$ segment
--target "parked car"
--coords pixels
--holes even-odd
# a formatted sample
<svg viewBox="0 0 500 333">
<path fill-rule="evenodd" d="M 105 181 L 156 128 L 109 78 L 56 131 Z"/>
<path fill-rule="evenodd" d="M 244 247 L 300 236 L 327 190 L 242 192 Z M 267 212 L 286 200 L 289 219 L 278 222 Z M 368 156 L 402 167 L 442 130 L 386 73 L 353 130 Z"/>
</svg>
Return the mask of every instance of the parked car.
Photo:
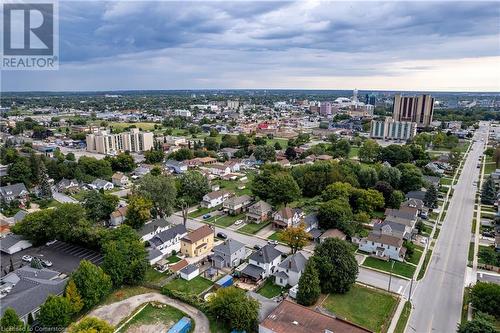
<svg viewBox="0 0 500 333">
<path fill-rule="evenodd" d="M 262 249 L 262 246 L 261 246 L 257 244 L 252 247 L 256 250 L 257 250 L 257 251 Z"/>
<path fill-rule="evenodd" d="M 233 224 L 238 225 L 239 225 L 243 223 L 244 221 L 241 219 L 238 220 L 234 222 L 236 223 Z"/>
<path fill-rule="evenodd" d="M 46 260 L 41 260 L 43 266 L 48 267 L 50 267 L 54 264 L 50 261 L 45 259 Z"/>
<path fill-rule="evenodd" d="M 221 232 L 219 232 L 218 234 L 217 232 L 217 237 L 223 239 L 227 239 L 227 235 L 225 233 Z"/>
<path fill-rule="evenodd" d="M 209 214 L 205 214 L 204 216 L 203 214 L 203 219 L 208 219 L 212 216 Z"/>
<path fill-rule="evenodd" d="M 23 261 L 30 262 L 33 260 L 33 257 L 29 255 L 24 255 L 22 258 Z"/>
<path fill-rule="evenodd" d="M 268 240 L 268 243 L 272 245 L 277 245 L 278 243 L 278 241 L 274 240 Z"/>
<path fill-rule="evenodd" d="M 486 232 L 482 232 L 482 236 L 484 237 L 488 237 L 493 238 L 495 237 L 495 233 L 494 232 L 490 232 L 484 231 Z"/>
</svg>

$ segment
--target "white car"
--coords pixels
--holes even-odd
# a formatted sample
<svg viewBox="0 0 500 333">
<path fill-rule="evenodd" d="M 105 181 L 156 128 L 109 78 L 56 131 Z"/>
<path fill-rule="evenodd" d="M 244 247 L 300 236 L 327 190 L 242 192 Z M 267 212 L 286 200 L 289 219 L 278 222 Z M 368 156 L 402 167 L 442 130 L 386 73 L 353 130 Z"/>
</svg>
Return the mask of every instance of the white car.
<svg viewBox="0 0 500 333">
<path fill-rule="evenodd" d="M 22 258 L 23 261 L 30 262 L 33 260 L 33 257 L 29 255 L 24 255 Z"/>
<path fill-rule="evenodd" d="M 46 260 L 43 260 L 41 261 L 43 266 L 48 267 L 50 267 L 54 264 L 50 261 L 45 259 Z"/>
<path fill-rule="evenodd" d="M 234 224 L 236 225 L 239 225 L 243 223 L 244 221 L 240 219 L 236 221 L 235 222 Z"/>
</svg>

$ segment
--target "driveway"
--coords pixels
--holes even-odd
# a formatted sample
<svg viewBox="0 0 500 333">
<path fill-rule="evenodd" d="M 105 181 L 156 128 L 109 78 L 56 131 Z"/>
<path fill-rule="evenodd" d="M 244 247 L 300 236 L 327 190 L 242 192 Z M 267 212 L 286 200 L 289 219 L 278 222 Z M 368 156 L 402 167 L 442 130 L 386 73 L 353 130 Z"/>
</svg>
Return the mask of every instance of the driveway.
<svg viewBox="0 0 500 333">
<path fill-rule="evenodd" d="M 89 313 L 89 316 L 96 317 L 106 321 L 115 327 L 117 325 L 123 320 L 131 315 L 135 310 L 143 304 L 149 302 L 158 302 L 166 304 L 175 308 L 185 313 L 193 319 L 195 323 L 194 333 L 205 333 L 210 331 L 208 318 L 199 310 L 191 306 L 177 300 L 168 297 L 159 293 L 149 293 L 145 294 L 134 296 L 119 302 L 101 306 Z"/>
<path fill-rule="evenodd" d="M 61 203 L 77 203 L 79 202 L 71 197 L 59 192 L 54 191 L 53 194 L 53 198 L 57 201 Z"/>
</svg>

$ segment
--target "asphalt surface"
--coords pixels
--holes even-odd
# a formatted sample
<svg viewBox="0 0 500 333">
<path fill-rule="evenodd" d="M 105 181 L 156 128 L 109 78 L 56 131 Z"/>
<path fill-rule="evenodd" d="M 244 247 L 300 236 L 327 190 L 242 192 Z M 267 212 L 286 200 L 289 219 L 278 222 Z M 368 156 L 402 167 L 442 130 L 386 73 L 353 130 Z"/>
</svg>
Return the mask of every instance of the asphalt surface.
<svg viewBox="0 0 500 333">
<path fill-rule="evenodd" d="M 457 326 L 460 321 L 465 275 L 468 257 L 468 249 L 471 238 L 471 230 L 475 197 L 475 190 L 473 184 L 479 177 L 478 159 L 484 152 L 484 142 L 479 139 L 486 140 L 488 133 L 488 125 L 482 122 L 474 137 L 477 141 L 473 145 L 466 160 L 458 182 L 454 187 L 454 192 L 442 227 L 425 276 L 417 285 L 412 297 L 413 310 L 410 317 L 406 332 L 430 332 L 445 333 L 456 332 Z"/>
</svg>

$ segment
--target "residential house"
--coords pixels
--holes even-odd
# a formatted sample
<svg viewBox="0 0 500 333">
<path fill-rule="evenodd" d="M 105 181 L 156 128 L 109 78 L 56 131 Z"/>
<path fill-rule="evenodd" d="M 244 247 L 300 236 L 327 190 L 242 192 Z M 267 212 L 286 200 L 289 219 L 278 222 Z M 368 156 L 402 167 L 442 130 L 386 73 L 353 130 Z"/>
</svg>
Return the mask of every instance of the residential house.
<svg viewBox="0 0 500 333">
<path fill-rule="evenodd" d="M 117 226 L 121 225 L 125 221 L 127 212 L 127 206 L 123 206 L 121 207 L 120 207 L 110 214 L 110 218 L 109 225 L 112 226 Z"/>
<path fill-rule="evenodd" d="M 229 167 L 231 173 L 235 173 L 240 171 L 240 166 L 241 166 L 240 162 L 239 162 L 235 160 L 231 160 L 224 163 L 224 166 Z"/>
<path fill-rule="evenodd" d="M 211 257 L 212 262 L 214 267 L 221 269 L 225 267 L 229 267 L 231 268 L 236 267 L 245 260 L 246 254 L 245 244 L 233 239 L 226 239 L 223 243 L 216 246 L 213 249 L 214 254 Z"/>
<path fill-rule="evenodd" d="M 416 190 L 418 191 L 411 191 L 406 194 L 406 199 L 419 199 L 423 201 L 425 198 L 426 191 Z"/>
<path fill-rule="evenodd" d="M 165 162 L 165 166 L 172 171 L 177 174 L 181 174 L 187 171 L 188 170 L 188 166 L 184 163 L 180 161 L 172 160 L 170 159 Z"/>
<path fill-rule="evenodd" d="M 142 165 L 140 166 L 137 167 L 137 168 L 133 170 L 132 174 L 133 174 L 132 178 L 137 179 L 137 178 L 141 178 L 147 174 L 149 174 L 151 170 L 150 166 Z"/>
<path fill-rule="evenodd" d="M 438 187 L 439 189 L 440 181 L 440 177 L 432 176 L 423 176 L 424 181 L 430 184 L 435 186 L 437 190 Z"/>
<path fill-rule="evenodd" d="M 10 255 L 21 251 L 28 248 L 32 247 L 32 243 L 30 241 L 23 239 L 20 235 L 14 234 L 7 234 L 5 237 L 1 238 L 0 245 L 0 250 L 5 253 L 10 254 Z"/>
<path fill-rule="evenodd" d="M 116 172 L 112 177 L 112 182 L 114 186 L 123 187 L 127 186 L 129 183 L 129 179 L 126 175 L 121 172 Z"/>
<path fill-rule="evenodd" d="M 273 224 L 275 228 L 285 228 L 299 225 L 303 219 L 304 215 L 303 210 L 296 208 L 291 208 L 286 206 L 274 213 L 273 218 L 274 219 Z"/>
<path fill-rule="evenodd" d="M 29 196 L 29 193 L 26 187 L 23 183 L 18 183 L 14 184 L 0 187 L 0 200 L 3 201 L 9 202 L 13 200 L 17 200 L 21 202 L 22 203 L 26 202 Z"/>
<path fill-rule="evenodd" d="M 111 182 L 104 180 L 100 179 L 96 179 L 90 184 L 88 185 L 92 188 L 98 190 L 102 190 L 100 189 L 106 190 L 110 190 L 114 188 L 113 182 L 112 184 Z"/>
<path fill-rule="evenodd" d="M 247 221 L 250 222 L 259 224 L 260 223 L 268 220 L 272 212 L 272 206 L 266 202 L 262 200 L 261 200 L 256 203 L 252 205 L 248 208 L 248 212 L 246 213 Z"/>
<path fill-rule="evenodd" d="M 325 241 L 326 239 L 330 238 L 334 238 L 342 240 L 344 240 L 347 238 L 346 237 L 345 233 L 338 229 L 328 229 L 319 236 L 319 241 L 320 243 Z"/>
<path fill-rule="evenodd" d="M 181 278 L 188 281 L 192 280 L 194 278 L 200 274 L 199 269 L 196 265 L 192 264 L 190 264 L 180 270 L 179 273 Z"/>
<path fill-rule="evenodd" d="M 212 164 L 206 167 L 207 169 L 210 173 L 219 177 L 222 177 L 231 173 L 231 170 L 229 166 L 221 164 Z"/>
<path fill-rule="evenodd" d="M 399 209 L 386 209 L 385 213 L 386 217 L 385 216 L 385 221 L 389 221 L 405 225 L 405 232 L 410 234 L 412 233 L 416 223 L 418 220 L 418 211 L 416 208 L 403 206 Z"/>
<path fill-rule="evenodd" d="M 16 223 L 20 222 L 29 214 L 27 210 L 21 209 L 12 217 L 14 221 L 14 223 Z"/>
<path fill-rule="evenodd" d="M 150 265 L 153 265 L 160 261 L 163 258 L 164 254 L 159 250 L 155 247 L 149 247 L 147 248 L 148 260 Z"/>
<path fill-rule="evenodd" d="M 403 238 L 399 236 L 371 231 L 368 236 L 360 241 L 359 245 L 359 249 L 363 251 L 367 252 L 377 257 L 391 259 L 399 261 L 403 261 L 404 259 L 406 250 L 403 246 Z"/>
<path fill-rule="evenodd" d="M 42 269 L 33 268 L 29 266 L 22 266 L 1 278 L 0 283 L 0 289 L 2 297 L 2 305 L 0 308 L 0 317 L 5 313 L 6 309 L 11 308 L 15 310 L 17 314 L 24 323 L 28 323 L 28 318 L 30 313 L 35 320 L 38 315 L 40 307 L 45 301 L 49 295 L 61 295 L 64 291 L 67 282 L 67 278 L 56 271 L 44 268 Z"/>
<path fill-rule="evenodd" d="M 267 244 L 259 250 L 255 251 L 250 255 L 248 264 L 243 267 L 240 272 L 242 277 L 245 279 L 248 279 L 255 282 L 266 278 L 270 276 L 275 272 L 277 267 L 281 262 L 281 257 L 283 253 L 275 248 L 272 244 Z"/>
<path fill-rule="evenodd" d="M 212 208 L 222 204 L 225 201 L 234 193 L 224 190 L 218 190 L 205 194 L 203 197 L 201 204 L 202 207 L 208 208 Z"/>
<path fill-rule="evenodd" d="M 433 173 L 435 174 L 442 175 L 444 174 L 445 170 L 441 169 L 438 165 L 437 163 L 433 162 L 430 162 L 424 166 Z"/>
<path fill-rule="evenodd" d="M 229 215 L 236 215 L 242 212 L 244 212 L 251 203 L 252 202 L 252 198 L 248 195 L 243 195 L 241 196 L 234 196 L 230 198 L 223 202 L 223 208 L 228 210 Z"/>
<path fill-rule="evenodd" d="M 285 287 L 288 285 L 291 286 L 298 284 L 300 278 L 305 268 L 307 261 L 306 257 L 300 252 L 296 252 L 294 255 L 289 256 L 278 265 L 277 270 L 274 274 L 275 278 L 276 276 L 275 283 L 280 286 Z"/>
<path fill-rule="evenodd" d="M 403 224 L 395 222 L 388 220 L 380 221 L 380 222 L 373 225 L 373 232 L 377 233 L 381 233 L 394 236 L 405 239 L 410 239 L 411 237 L 411 233 L 406 232 L 406 226 Z"/>
<path fill-rule="evenodd" d="M 80 190 L 80 186 L 79 182 L 75 179 L 70 180 L 68 179 L 63 179 L 55 185 L 55 189 L 59 192 L 66 193 L 75 193 L 79 191 Z"/>
<path fill-rule="evenodd" d="M 316 213 L 312 213 L 307 215 L 306 215 L 303 220 L 304 226 L 306 232 L 310 232 L 311 230 L 316 229 L 319 227 L 319 222 Z"/>
<path fill-rule="evenodd" d="M 203 255 L 208 253 L 212 250 L 214 241 L 214 230 L 208 225 L 204 225 L 197 229 L 190 232 L 185 236 L 181 238 L 181 253 L 189 257 L 194 257 Z"/>
<path fill-rule="evenodd" d="M 162 252 L 162 254 L 167 255 L 173 254 L 173 251 L 180 252 L 181 248 L 181 244 L 180 240 L 188 234 L 187 230 L 183 224 L 179 224 L 170 227 L 156 234 L 147 241 L 151 247 L 154 247 Z"/>
<path fill-rule="evenodd" d="M 220 154 L 222 155 L 226 154 L 228 158 L 231 159 L 235 156 L 234 155 L 238 150 L 239 149 L 228 147 L 220 149 Z"/>
<path fill-rule="evenodd" d="M 139 236 L 140 236 L 142 241 L 147 241 L 153 237 L 161 232 L 166 230 L 170 228 L 172 225 L 164 219 L 159 218 L 161 219 L 154 219 L 144 224 L 141 228 L 136 231 Z"/>
<path fill-rule="evenodd" d="M 289 300 L 283 300 L 259 325 L 258 333 L 308 333 L 312 332 L 319 333 L 370 333 L 370 331 L 340 318 L 334 317 L 321 312 L 318 312 L 310 308 L 302 306 Z"/>
</svg>

